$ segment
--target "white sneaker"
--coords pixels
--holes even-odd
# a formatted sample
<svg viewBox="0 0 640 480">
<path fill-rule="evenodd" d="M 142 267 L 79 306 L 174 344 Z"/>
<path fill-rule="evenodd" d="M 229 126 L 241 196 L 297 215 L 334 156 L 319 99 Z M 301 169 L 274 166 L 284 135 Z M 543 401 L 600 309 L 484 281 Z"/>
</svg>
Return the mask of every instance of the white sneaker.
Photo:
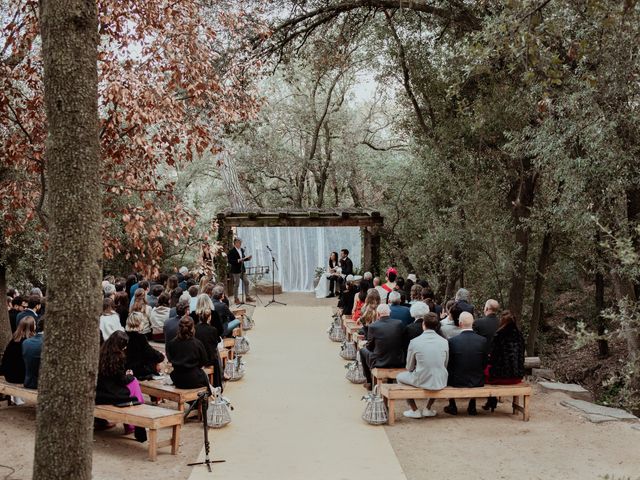
<svg viewBox="0 0 640 480">
<path fill-rule="evenodd" d="M 411 410 L 404 411 L 403 414 L 405 417 L 417 419 L 422 418 L 422 414 L 420 410 L 414 410 L 416 411 L 409 409 Z"/>
<path fill-rule="evenodd" d="M 432 410 L 425 407 L 422 412 L 422 416 L 425 417 L 434 417 L 437 415 L 437 411 L 436 410 Z"/>
</svg>

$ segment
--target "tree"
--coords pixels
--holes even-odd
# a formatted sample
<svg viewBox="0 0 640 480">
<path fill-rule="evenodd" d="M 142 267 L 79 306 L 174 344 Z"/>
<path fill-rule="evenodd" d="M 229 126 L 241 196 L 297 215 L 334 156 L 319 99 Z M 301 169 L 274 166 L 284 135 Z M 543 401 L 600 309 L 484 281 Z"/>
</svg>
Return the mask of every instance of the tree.
<svg viewBox="0 0 640 480">
<path fill-rule="evenodd" d="M 98 110 L 98 15 L 96 3 L 83 0 L 44 1 L 40 5 L 46 115 L 48 136 L 44 158 L 47 164 L 46 184 L 48 192 L 49 234 L 47 318 L 42 363 L 39 378 L 39 395 L 33 479 L 67 479 L 91 479 L 93 410 L 97 375 L 98 329 L 97 319 L 100 311 L 102 253 L 101 226 L 100 152 Z"/>
</svg>

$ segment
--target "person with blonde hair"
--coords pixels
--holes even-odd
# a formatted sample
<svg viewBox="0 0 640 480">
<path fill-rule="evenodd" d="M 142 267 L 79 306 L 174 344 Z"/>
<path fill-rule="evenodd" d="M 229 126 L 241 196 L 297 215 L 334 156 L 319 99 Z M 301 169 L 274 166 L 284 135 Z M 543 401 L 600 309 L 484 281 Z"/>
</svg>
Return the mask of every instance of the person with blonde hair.
<svg viewBox="0 0 640 480">
<path fill-rule="evenodd" d="M 152 309 L 147 302 L 146 296 L 146 292 L 143 288 L 139 288 L 135 291 L 133 304 L 130 309 L 130 313 L 137 312 L 142 313 L 144 317 L 143 326 L 142 324 L 141 333 L 150 338 L 152 334 L 152 328 L 150 318 Z"/>
<path fill-rule="evenodd" d="M 380 304 L 381 300 L 377 288 L 370 288 L 367 292 L 364 304 L 361 309 L 361 313 L 359 320 L 363 327 L 360 332 L 366 336 L 368 326 L 377 319 L 377 308 Z"/>
<path fill-rule="evenodd" d="M 126 368 L 132 370 L 134 376 L 140 380 L 146 380 L 151 378 L 160 371 L 160 365 L 164 359 L 164 355 L 160 352 L 151 347 L 145 335 L 141 332 L 146 319 L 141 312 L 132 312 L 127 319 L 126 327 L 126 331 L 128 338 L 128 342 L 126 354 Z"/>
</svg>

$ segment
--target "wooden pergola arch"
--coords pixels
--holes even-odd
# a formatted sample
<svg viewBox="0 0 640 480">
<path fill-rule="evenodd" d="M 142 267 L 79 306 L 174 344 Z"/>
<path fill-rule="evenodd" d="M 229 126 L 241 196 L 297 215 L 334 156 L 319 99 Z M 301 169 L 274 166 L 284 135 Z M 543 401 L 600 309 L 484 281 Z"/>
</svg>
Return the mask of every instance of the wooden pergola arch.
<svg viewBox="0 0 640 480">
<path fill-rule="evenodd" d="M 380 237 L 384 219 L 380 212 L 362 209 L 329 210 L 315 209 L 300 211 L 285 210 L 253 211 L 242 212 L 228 211 L 217 214 L 218 230 L 218 242 L 225 247 L 225 251 L 231 248 L 233 240 L 232 227 L 360 227 L 362 234 L 362 263 L 364 271 L 378 272 L 380 261 Z M 216 269 L 218 278 L 227 278 L 227 273 L 226 257 L 219 256 L 216 260 Z"/>
</svg>

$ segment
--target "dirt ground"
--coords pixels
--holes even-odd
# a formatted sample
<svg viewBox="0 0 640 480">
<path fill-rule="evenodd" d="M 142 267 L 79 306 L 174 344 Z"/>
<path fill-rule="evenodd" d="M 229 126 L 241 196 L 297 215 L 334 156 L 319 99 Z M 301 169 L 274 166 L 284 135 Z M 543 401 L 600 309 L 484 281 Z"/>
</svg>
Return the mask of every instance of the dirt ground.
<svg viewBox="0 0 640 480">
<path fill-rule="evenodd" d="M 400 415 L 405 406 L 398 402 L 397 425 L 384 428 L 408 480 L 445 479 L 578 479 L 621 478 L 640 479 L 640 432 L 627 423 L 592 424 L 558 403 L 567 396 L 558 393 L 548 394 L 536 390 L 531 407 L 531 421 L 526 423 L 511 415 L 509 406 L 502 404 L 493 415 L 482 411 L 478 417 L 466 417 L 464 404 L 459 404 L 460 415 L 452 418 L 442 412 L 443 402 L 436 403 L 438 417 L 418 420 L 406 419 Z M 192 469 L 185 464 L 196 460 L 202 448 L 202 429 L 199 423 L 190 420 L 182 430 L 181 450 L 179 456 L 171 456 L 167 448 L 159 450 L 158 461 L 154 463 L 147 460 L 147 446 L 122 435 L 122 426 L 94 434 L 94 480 L 130 479 L 134 471 L 137 478 L 158 478 L 187 479 Z M 32 406 L 6 407 L 4 401 L 0 411 L 0 480 L 30 479 L 34 446 L 35 410 Z M 317 300 L 310 294 L 284 294 L 277 296 L 278 300 L 295 306 L 335 305 L 336 299 Z M 353 460 L 376 462 L 370 458 L 356 448 Z M 233 397 L 233 384 L 228 387 L 228 396 Z M 215 445 L 216 432 L 212 430 L 212 439 Z"/>
</svg>

